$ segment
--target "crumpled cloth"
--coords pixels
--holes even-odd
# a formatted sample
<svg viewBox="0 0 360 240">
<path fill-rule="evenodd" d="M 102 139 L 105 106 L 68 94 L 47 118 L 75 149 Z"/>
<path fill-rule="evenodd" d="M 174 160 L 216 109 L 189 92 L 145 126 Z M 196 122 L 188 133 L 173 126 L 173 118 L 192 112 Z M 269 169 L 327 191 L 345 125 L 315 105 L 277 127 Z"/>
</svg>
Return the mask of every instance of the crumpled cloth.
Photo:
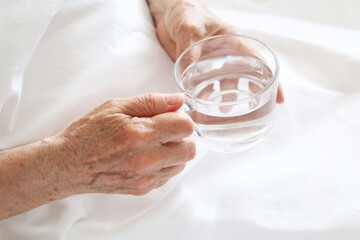
<svg viewBox="0 0 360 240">
<path fill-rule="evenodd" d="M 278 106 L 275 125 L 264 143 L 246 152 L 230 154 L 214 153 L 199 144 L 197 156 L 182 173 L 163 187 L 141 197 L 119 195 L 85 194 L 54 202 L 0 222 L 0 239 L 60 239 L 193 239 L 285 239 L 335 239 L 360 239 L 360 69 L 360 34 L 357 30 L 311 22 L 282 16 L 240 11 L 232 0 L 224 0 L 220 6 L 209 0 L 214 11 L 224 19 L 240 27 L 247 34 L 266 42 L 278 53 L 280 60 L 280 77 L 285 93 L 285 104 Z M 15 0 L 1 2 L 0 45 L 0 150 L 22 145 L 56 134 L 86 112 L 110 98 L 126 97 L 149 92 L 176 92 L 172 72 L 173 63 L 158 42 L 151 17 L 145 1 L 87 0 L 68 1 L 44 0 L 34 1 Z M 270 1 L 252 1 L 266 8 Z M 299 2 L 299 12 L 304 4 Z M 360 21 L 359 16 L 352 21 Z"/>
</svg>

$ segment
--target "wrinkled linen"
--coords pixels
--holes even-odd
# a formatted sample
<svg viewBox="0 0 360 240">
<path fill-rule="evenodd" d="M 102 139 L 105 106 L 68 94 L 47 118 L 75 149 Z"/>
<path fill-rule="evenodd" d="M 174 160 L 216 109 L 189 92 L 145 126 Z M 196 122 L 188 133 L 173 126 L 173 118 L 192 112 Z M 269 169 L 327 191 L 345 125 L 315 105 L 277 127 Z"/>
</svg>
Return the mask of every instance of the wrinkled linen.
<svg viewBox="0 0 360 240">
<path fill-rule="evenodd" d="M 261 13 L 244 12 L 229 0 L 219 2 L 209 1 L 213 10 L 224 19 L 240 27 L 247 34 L 258 38 L 269 44 L 278 53 L 280 60 L 280 78 L 285 92 L 286 104 L 277 107 L 276 123 L 266 141 L 259 146 L 243 153 L 227 154 L 215 153 L 198 144 L 198 156 L 188 166 L 185 171 L 163 187 L 141 197 L 118 195 L 85 194 L 54 202 L 0 222 L 0 239 L 146 239 L 326 239 L 360 239 L 360 81 L 360 34 L 358 30 L 267 14 L 264 10 L 270 1 L 252 1 L 263 9 Z M 149 92 L 176 92 L 172 71 L 173 63 L 161 47 L 156 37 L 152 20 L 145 2 L 141 0 L 123 1 L 108 0 L 38 1 L 13 0 L 0 2 L 2 19 L 0 25 L 0 151 L 37 141 L 60 132 L 73 121 L 94 107 L 111 98 L 126 97 Z M 298 3 L 299 12 L 303 4 Z M 359 17 L 352 19 L 359 22 Z"/>
</svg>

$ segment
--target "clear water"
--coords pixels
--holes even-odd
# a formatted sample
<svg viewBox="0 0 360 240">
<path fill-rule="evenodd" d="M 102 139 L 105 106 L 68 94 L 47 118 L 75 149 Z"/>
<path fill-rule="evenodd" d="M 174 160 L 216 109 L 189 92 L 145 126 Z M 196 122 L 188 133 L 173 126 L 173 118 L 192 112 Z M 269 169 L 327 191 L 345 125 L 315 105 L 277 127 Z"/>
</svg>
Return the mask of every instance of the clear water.
<svg viewBox="0 0 360 240">
<path fill-rule="evenodd" d="M 251 57 L 238 57 L 226 56 L 228 57 L 200 61 L 188 67 L 182 77 L 182 82 L 183 86 L 191 96 L 198 99 L 200 101 L 189 101 L 194 111 L 187 112 L 195 123 L 196 129 L 200 136 L 199 140 L 215 151 L 228 152 L 241 151 L 246 150 L 262 142 L 270 129 L 274 114 L 276 88 L 269 91 L 261 92 L 269 84 L 273 75 L 269 68 L 261 60 Z"/>
</svg>

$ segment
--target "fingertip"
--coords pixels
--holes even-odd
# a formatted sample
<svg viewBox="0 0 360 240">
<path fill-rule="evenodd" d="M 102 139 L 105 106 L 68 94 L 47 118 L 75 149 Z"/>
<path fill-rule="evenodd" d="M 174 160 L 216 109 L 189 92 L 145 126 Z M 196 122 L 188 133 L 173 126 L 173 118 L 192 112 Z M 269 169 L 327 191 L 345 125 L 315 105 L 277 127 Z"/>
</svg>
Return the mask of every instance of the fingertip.
<svg viewBox="0 0 360 240">
<path fill-rule="evenodd" d="M 284 97 L 282 93 L 278 93 L 276 99 L 276 103 L 279 104 L 283 104 L 284 102 Z"/>
<path fill-rule="evenodd" d="M 284 102 L 284 95 L 282 87 L 282 86 L 279 82 L 277 93 L 276 99 L 276 103 L 281 104 L 285 103 Z"/>
</svg>

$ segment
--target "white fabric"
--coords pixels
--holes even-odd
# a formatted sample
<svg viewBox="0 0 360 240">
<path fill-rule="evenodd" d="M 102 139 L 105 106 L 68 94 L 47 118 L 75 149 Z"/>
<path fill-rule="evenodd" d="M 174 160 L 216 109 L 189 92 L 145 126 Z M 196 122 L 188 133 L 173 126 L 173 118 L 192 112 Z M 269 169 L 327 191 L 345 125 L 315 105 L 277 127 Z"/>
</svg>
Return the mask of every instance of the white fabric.
<svg viewBox="0 0 360 240">
<path fill-rule="evenodd" d="M 223 18 L 242 28 L 246 34 L 254 36 L 271 45 L 278 54 L 281 62 L 280 77 L 285 92 L 286 104 L 277 107 L 276 123 L 265 143 L 244 153 L 224 154 L 209 152 L 199 145 L 199 155 L 183 173 L 164 186 L 142 197 L 97 194 L 76 196 L 49 204 L 0 222 L 0 239 L 152 239 L 320 239 L 360 239 L 360 81 L 360 33 L 347 24 L 351 29 L 292 19 L 281 16 L 264 14 L 270 3 L 278 5 L 269 9 L 279 9 L 285 1 L 252 1 L 252 7 L 261 9 L 261 13 L 243 12 L 235 1 L 225 0 L 218 2 L 208 0 L 211 8 Z M 172 62 L 157 41 L 149 12 L 143 0 L 118 0 L 36 1 L 14 0 L 0 2 L 1 21 L 0 30 L 0 150 L 33 142 L 57 133 L 86 112 L 109 98 L 130 96 L 148 92 L 175 92 L 172 74 Z M 332 9 L 336 7 L 340 15 L 346 10 L 353 11 L 350 5 L 347 9 L 340 1 L 332 1 Z M 293 2 L 299 12 L 305 11 L 311 0 Z M 360 22 L 360 17 L 349 14 L 352 22 Z"/>
</svg>

